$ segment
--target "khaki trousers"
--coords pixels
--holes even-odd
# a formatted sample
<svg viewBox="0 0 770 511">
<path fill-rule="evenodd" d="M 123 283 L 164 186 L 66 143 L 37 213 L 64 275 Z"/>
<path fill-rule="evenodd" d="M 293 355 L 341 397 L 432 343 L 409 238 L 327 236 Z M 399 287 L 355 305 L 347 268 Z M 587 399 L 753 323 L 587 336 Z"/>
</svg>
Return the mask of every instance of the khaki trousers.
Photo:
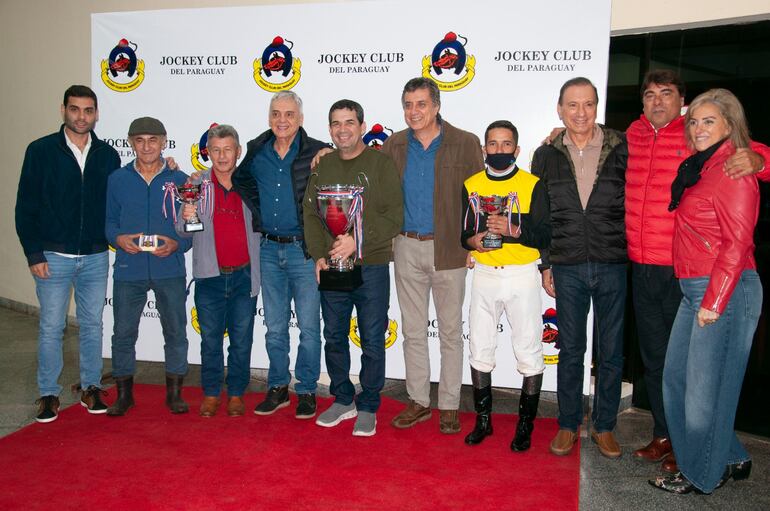
<svg viewBox="0 0 770 511">
<path fill-rule="evenodd" d="M 394 241 L 395 282 L 401 315 L 407 391 L 411 400 L 425 407 L 430 406 L 430 364 L 428 338 L 429 302 L 432 293 L 438 324 L 441 359 L 438 394 L 438 407 L 442 410 L 455 410 L 459 408 L 463 361 L 462 310 L 465 288 L 466 268 L 436 271 L 434 267 L 434 252 L 433 241 L 421 241 L 400 235 Z"/>
</svg>

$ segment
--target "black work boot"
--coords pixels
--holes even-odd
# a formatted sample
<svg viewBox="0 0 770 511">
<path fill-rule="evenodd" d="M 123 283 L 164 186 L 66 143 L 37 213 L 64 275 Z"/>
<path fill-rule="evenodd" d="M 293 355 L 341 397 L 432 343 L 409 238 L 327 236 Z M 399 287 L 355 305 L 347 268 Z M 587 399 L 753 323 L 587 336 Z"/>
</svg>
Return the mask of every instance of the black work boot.
<svg viewBox="0 0 770 511">
<path fill-rule="evenodd" d="M 181 392 L 184 376 L 182 375 L 177 375 L 166 373 L 166 380 L 167 391 L 166 402 L 166 406 L 170 409 L 173 414 L 188 413 L 188 406 L 186 402 L 184 402 L 181 396 Z"/>
<path fill-rule="evenodd" d="M 531 443 L 531 435 L 534 429 L 534 423 L 537 413 L 542 382 L 542 374 L 533 376 L 525 377 L 522 386 L 522 391 L 519 404 L 519 419 L 516 430 L 515 436 L 510 445 L 511 450 L 518 452 L 529 450 Z"/>
<path fill-rule="evenodd" d="M 109 416 L 121 416 L 125 415 L 129 408 L 134 407 L 133 388 L 133 376 L 116 377 L 115 379 L 117 391 L 117 398 L 112 406 L 108 407 L 106 414 Z"/>
<path fill-rule="evenodd" d="M 471 373 L 473 385 L 474 407 L 477 414 L 475 426 L 473 430 L 465 437 L 465 443 L 469 445 L 475 445 L 480 443 L 485 438 L 493 433 L 491 421 L 492 398 L 491 387 L 491 373 L 484 373 L 471 367 Z"/>
</svg>

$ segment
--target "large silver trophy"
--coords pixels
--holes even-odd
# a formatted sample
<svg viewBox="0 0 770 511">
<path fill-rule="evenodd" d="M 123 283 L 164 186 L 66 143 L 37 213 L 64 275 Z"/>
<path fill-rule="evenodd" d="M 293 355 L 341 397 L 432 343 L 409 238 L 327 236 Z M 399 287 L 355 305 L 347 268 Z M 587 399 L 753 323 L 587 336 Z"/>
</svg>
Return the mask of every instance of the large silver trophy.
<svg viewBox="0 0 770 511">
<path fill-rule="evenodd" d="M 521 216 L 519 203 L 517 194 L 512 192 L 505 196 L 493 195 L 482 196 L 474 192 L 469 198 L 469 205 L 476 218 L 475 228 L 477 233 L 479 232 L 479 217 L 493 215 L 507 215 L 509 230 L 512 224 L 511 219 L 511 213 L 515 207 L 519 218 L 517 225 L 519 230 L 521 223 Z M 503 236 L 500 234 L 487 233 L 482 239 L 482 247 L 486 249 L 498 249 L 503 247 Z"/>
<path fill-rule="evenodd" d="M 356 243 L 358 257 L 362 257 L 362 219 L 364 186 L 341 184 L 332 184 L 316 186 L 316 212 L 325 228 L 333 238 L 352 232 Z M 344 258 L 330 258 L 328 262 L 329 269 L 320 271 L 318 290 L 335 291 L 351 291 L 362 285 L 361 267 L 355 265 L 353 256 Z M 366 179 L 366 175 L 359 174 L 359 180 L 362 175 Z"/>
</svg>

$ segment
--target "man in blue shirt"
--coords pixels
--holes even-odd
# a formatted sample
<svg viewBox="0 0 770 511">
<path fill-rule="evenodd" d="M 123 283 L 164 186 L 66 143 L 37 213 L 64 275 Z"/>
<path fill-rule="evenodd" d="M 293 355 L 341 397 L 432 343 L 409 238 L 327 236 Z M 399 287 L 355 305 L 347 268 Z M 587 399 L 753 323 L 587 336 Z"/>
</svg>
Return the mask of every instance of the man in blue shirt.
<svg viewBox="0 0 770 511">
<path fill-rule="evenodd" d="M 407 389 L 410 399 L 408 407 L 393 419 L 392 426 L 399 428 L 408 428 L 431 417 L 430 400 L 430 364 L 427 328 L 429 321 L 429 299 L 433 297 L 438 323 L 441 359 L 438 395 L 438 405 L 440 412 L 440 432 L 453 435 L 461 430 L 458 415 L 463 362 L 462 309 L 465 286 L 467 252 L 461 245 L 459 235 L 462 215 L 466 205 L 461 200 L 465 180 L 483 168 L 484 162 L 478 137 L 451 125 L 440 117 L 440 93 L 436 83 L 429 79 L 420 77 L 409 80 L 404 87 L 401 98 L 404 115 L 408 128 L 392 135 L 383 145 L 382 151 L 393 158 L 401 176 L 404 202 L 404 226 L 401 234 L 394 239 L 395 282 L 401 312 Z"/>
<path fill-rule="evenodd" d="M 135 160 L 110 175 L 107 187 L 106 233 L 108 241 L 117 249 L 113 277 L 114 332 L 112 339 L 112 365 L 118 393 L 117 401 L 106 411 L 109 416 L 123 416 L 134 403 L 132 388 L 136 359 L 135 346 L 138 335 L 138 328 L 149 290 L 153 290 L 163 330 L 167 389 L 166 406 L 174 413 L 187 413 L 188 407 L 181 397 L 182 382 L 188 368 L 187 359 L 188 343 L 186 335 L 186 275 L 184 254 L 191 246 L 191 240 L 180 238 L 176 232 L 172 215 L 163 215 L 166 183 L 180 185 L 186 182 L 187 174 L 170 170 L 160 154 L 166 143 L 166 129 L 159 120 L 147 116 L 133 121 L 129 129 L 129 141 L 136 155 Z"/>
<path fill-rule="evenodd" d="M 233 176 L 233 184 L 252 213 L 252 228 L 262 234 L 260 260 L 263 307 L 267 330 L 266 347 L 270 363 L 267 396 L 255 409 L 256 415 L 269 415 L 290 404 L 288 388 L 291 379 L 289 354 L 290 350 L 289 322 L 293 319 L 291 305 L 293 298 L 300 334 L 295 367 L 297 403 L 295 417 L 301 419 L 313 418 L 316 412 L 315 394 L 320 370 L 321 343 L 320 334 L 320 297 L 315 276 L 315 264 L 308 254 L 303 237 L 302 202 L 311 172 L 310 163 L 318 151 L 328 145 L 307 136 L 303 128 L 302 100 L 294 92 L 284 91 L 275 94 L 271 100 L 268 117 L 270 129 L 248 143 L 246 155 Z"/>
</svg>

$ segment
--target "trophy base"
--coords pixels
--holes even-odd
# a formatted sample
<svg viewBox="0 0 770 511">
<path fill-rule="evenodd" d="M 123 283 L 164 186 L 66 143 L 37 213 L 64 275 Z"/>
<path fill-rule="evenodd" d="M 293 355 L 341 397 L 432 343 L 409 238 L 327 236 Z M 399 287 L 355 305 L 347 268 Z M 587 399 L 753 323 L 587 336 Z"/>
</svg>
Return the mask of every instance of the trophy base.
<svg viewBox="0 0 770 511">
<path fill-rule="evenodd" d="M 481 244 L 483 248 L 488 249 L 497 249 L 502 248 L 503 242 L 502 237 L 498 238 L 490 238 L 484 237 Z"/>
<path fill-rule="evenodd" d="M 320 282 L 318 286 L 318 291 L 353 291 L 363 284 L 361 266 L 354 266 L 353 270 L 344 272 L 327 270 L 322 270 L 319 272 L 320 278 Z"/>
<path fill-rule="evenodd" d="M 185 223 L 184 226 L 184 232 L 188 233 L 191 232 L 200 232 L 204 230 L 204 226 L 203 223 Z"/>
</svg>

